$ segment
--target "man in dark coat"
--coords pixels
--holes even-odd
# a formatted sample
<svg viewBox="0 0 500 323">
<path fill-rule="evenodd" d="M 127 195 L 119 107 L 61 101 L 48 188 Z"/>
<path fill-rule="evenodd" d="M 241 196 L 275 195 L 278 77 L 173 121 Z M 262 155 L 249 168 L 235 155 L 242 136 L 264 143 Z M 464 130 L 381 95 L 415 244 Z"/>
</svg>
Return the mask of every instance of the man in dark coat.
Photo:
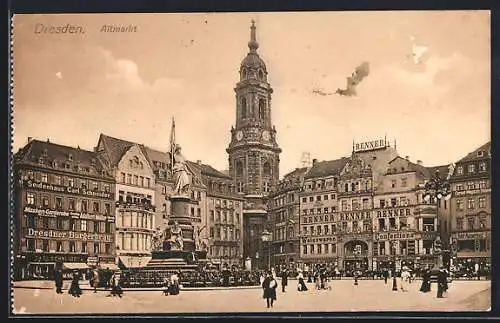
<svg viewBox="0 0 500 323">
<path fill-rule="evenodd" d="M 68 291 L 70 295 L 74 296 L 79 298 L 82 293 L 82 291 L 79 285 L 80 275 L 78 271 L 75 271 L 73 274 L 71 285 L 69 291 Z"/>
<path fill-rule="evenodd" d="M 387 269 L 384 269 L 383 272 L 384 282 L 386 285 L 388 280 L 389 274 L 389 273 Z"/>
<path fill-rule="evenodd" d="M 276 299 L 276 293 L 277 283 L 273 276 L 271 272 L 268 272 L 262 284 L 263 292 L 264 290 L 263 297 L 264 298 L 265 298 L 267 303 L 267 307 L 273 307 L 273 304 Z"/>
<path fill-rule="evenodd" d="M 438 287 L 437 294 L 437 298 L 444 298 L 443 293 L 447 291 L 448 287 L 447 280 L 447 274 L 443 267 L 441 267 L 437 275 L 437 281 Z"/>
<path fill-rule="evenodd" d="M 60 268 L 56 270 L 54 276 L 55 280 L 56 292 L 58 294 L 62 294 L 63 278 L 62 268 L 61 270 Z"/>
<path fill-rule="evenodd" d="M 420 291 L 425 293 L 431 291 L 431 274 L 429 269 L 427 269 L 423 272 L 422 277 L 422 282 L 421 286 Z"/>
<path fill-rule="evenodd" d="M 281 279 L 282 291 L 284 294 L 288 281 L 288 270 L 284 269 L 281 273 Z"/>
</svg>

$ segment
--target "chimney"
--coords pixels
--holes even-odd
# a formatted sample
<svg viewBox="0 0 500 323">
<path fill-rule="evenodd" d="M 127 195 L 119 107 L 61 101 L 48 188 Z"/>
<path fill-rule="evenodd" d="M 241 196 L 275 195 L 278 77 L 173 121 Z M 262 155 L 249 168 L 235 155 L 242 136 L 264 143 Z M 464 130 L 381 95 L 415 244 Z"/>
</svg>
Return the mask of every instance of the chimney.
<svg viewBox="0 0 500 323">
<path fill-rule="evenodd" d="M 409 156 L 405 156 L 405 159 L 408 160 L 409 160 Z"/>
<path fill-rule="evenodd" d="M 423 163 L 422 160 L 417 160 L 417 164 L 420 165 L 424 164 Z"/>
<path fill-rule="evenodd" d="M 50 143 L 50 141 L 48 137 L 47 139 L 47 143 Z"/>
<path fill-rule="evenodd" d="M 312 165 L 315 165 L 317 161 L 317 159 L 313 159 L 312 161 Z"/>
<path fill-rule="evenodd" d="M 202 164 L 201 160 L 197 160 L 196 162 L 199 166 L 200 165 Z"/>
<path fill-rule="evenodd" d="M 28 137 L 28 143 L 30 143 L 33 139 L 33 137 Z"/>
</svg>

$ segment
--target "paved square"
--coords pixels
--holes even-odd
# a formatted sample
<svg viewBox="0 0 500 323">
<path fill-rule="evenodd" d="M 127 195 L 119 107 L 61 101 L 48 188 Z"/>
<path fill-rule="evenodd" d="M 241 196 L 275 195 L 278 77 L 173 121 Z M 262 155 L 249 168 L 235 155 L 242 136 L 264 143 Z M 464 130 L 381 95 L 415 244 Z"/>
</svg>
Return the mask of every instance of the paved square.
<svg viewBox="0 0 500 323">
<path fill-rule="evenodd" d="M 100 291 L 96 294 L 86 290 L 80 298 L 74 298 L 67 294 L 67 289 L 63 295 L 56 294 L 55 290 L 14 288 L 15 313 L 39 314 L 74 313 L 84 314 L 107 313 L 218 313 L 245 312 L 329 312 L 352 311 L 486 311 L 490 306 L 491 285 L 489 281 L 455 281 L 451 284 L 447 298 L 436 299 L 436 284 L 432 284 L 432 292 L 424 294 L 418 291 L 420 287 L 420 281 L 413 282 L 408 292 L 392 291 L 392 280 L 386 286 L 383 281 L 361 280 L 358 286 L 354 286 L 352 280 L 341 280 L 331 282 L 332 290 L 314 290 L 313 285 L 309 284 L 309 292 L 297 292 L 296 281 L 290 281 L 286 294 L 277 289 L 277 301 L 274 308 L 267 309 L 260 289 L 247 289 L 183 291 L 177 296 L 162 296 L 161 291 L 130 291 L 125 293 L 123 298 L 107 297 L 109 292 Z"/>
</svg>

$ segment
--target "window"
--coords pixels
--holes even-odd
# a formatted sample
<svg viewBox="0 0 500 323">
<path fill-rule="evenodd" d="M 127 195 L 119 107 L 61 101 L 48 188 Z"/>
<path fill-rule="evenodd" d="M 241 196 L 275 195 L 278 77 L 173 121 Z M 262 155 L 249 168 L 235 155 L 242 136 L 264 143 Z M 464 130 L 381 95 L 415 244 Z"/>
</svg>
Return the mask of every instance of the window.
<svg viewBox="0 0 500 323">
<path fill-rule="evenodd" d="M 401 187 L 407 187 L 407 178 L 401 178 Z"/>
<path fill-rule="evenodd" d="M 26 203 L 29 205 L 35 205 L 35 194 L 33 193 L 27 193 L 26 196 Z"/>
<path fill-rule="evenodd" d="M 69 199 L 68 205 L 68 209 L 71 211 L 74 211 L 75 209 L 75 200 L 73 199 Z"/>
<path fill-rule="evenodd" d="M 303 254 L 307 254 L 308 253 L 307 250 L 308 250 L 307 245 L 304 245 L 303 248 Z"/>
<path fill-rule="evenodd" d="M 149 189 L 150 185 L 150 178 L 145 178 L 146 182 L 145 188 L 146 187 L 148 187 Z"/>
<path fill-rule="evenodd" d="M 68 186 L 70 187 L 74 187 L 74 179 L 72 178 L 68 178 Z"/>
<path fill-rule="evenodd" d="M 72 253 L 76 252 L 76 246 L 74 241 L 70 241 L 69 243 L 69 246 L 70 250 L 68 250 Z"/>
<path fill-rule="evenodd" d="M 479 197 L 479 208 L 485 208 L 486 206 L 486 199 L 483 195 L 483 197 Z"/>
<path fill-rule="evenodd" d="M 484 180 L 482 180 L 479 182 L 480 186 L 481 189 L 486 188 L 487 188 L 487 182 Z"/>
<path fill-rule="evenodd" d="M 469 198 L 468 201 L 467 208 L 470 209 L 474 209 L 475 207 L 475 199 L 471 198 Z"/>
<path fill-rule="evenodd" d="M 83 253 L 87 253 L 87 244 L 86 242 L 82 242 L 82 246 L 81 251 Z"/>
<path fill-rule="evenodd" d="M 59 176 L 55 176 L 53 177 L 54 181 L 54 184 L 59 185 L 61 185 L 61 177 Z"/>
<path fill-rule="evenodd" d="M 463 166 L 458 166 L 457 169 L 457 173 L 458 175 L 462 175 L 463 173 Z"/>
<path fill-rule="evenodd" d="M 94 243 L 94 247 L 93 250 L 94 254 L 99 254 L 100 252 L 99 243 Z"/>
<path fill-rule="evenodd" d="M 80 225 L 80 230 L 84 232 L 87 231 L 87 221 L 85 220 L 81 220 Z"/>
<path fill-rule="evenodd" d="M 104 186 L 104 192 L 110 192 L 110 185 L 108 184 L 104 184 L 103 188 Z"/>
<path fill-rule="evenodd" d="M 463 230 L 464 221 L 463 218 L 456 218 L 456 226 L 457 230 Z"/>
<path fill-rule="evenodd" d="M 48 183 L 48 175 L 44 173 L 42 173 L 41 176 L 41 182 L 44 183 Z"/>
<path fill-rule="evenodd" d="M 346 211 L 348 210 L 347 201 L 348 200 L 341 200 L 341 209 L 342 211 Z"/>
<path fill-rule="evenodd" d="M 88 212 L 88 201 L 86 200 L 82 200 L 81 203 L 81 211 L 84 212 Z"/>
<path fill-rule="evenodd" d="M 30 238 L 26 239 L 27 246 L 27 250 L 30 251 L 35 251 L 35 240 L 33 239 L 28 239 Z"/>
<path fill-rule="evenodd" d="M 57 246 L 56 248 L 57 252 L 61 252 L 65 251 L 63 249 L 63 245 L 61 241 L 57 241 Z"/>
<path fill-rule="evenodd" d="M 358 210 L 360 209 L 360 205 L 358 200 L 356 199 L 354 200 L 352 200 L 352 210 Z"/>
<path fill-rule="evenodd" d="M 395 188 L 397 183 L 396 180 L 391 180 L 391 187 L 394 188 Z"/>
<path fill-rule="evenodd" d="M 127 174 L 126 177 L 126 184 L 131 184 L 132 176 L 131 174 Z"/>
<path fill-rule="evenodd" d="M 385 206 L 385 200 L 381 199 L 379 200 L 380 208 L 384 208 Z"/>
<path fill-rule="evenodd" d="M 468 173 L 474 173 L 475 171 L 475 165 L 473 164 L 469 164 L 467 168 L 468 169 Z"/>
<path fill-rule="evenodd" d="M 474 228 L 474 217 L 471 217 L 467 218 L 467 230 L 473 230 Z"/>
<path fill-rule="evenodd" d="M 461 199 L 457 199 L 456 202 L 456 209 L 459 210 L 463 210 L 464 208 L 464 201 Z"/>
<path fill-rule="evenodd" d="M 121 173 L 121 182 L 124 183 L 126 182 L 126 174 L 122 172 Z"/>
<path fill-rule="evenodd" d="M 397 203 L 397 199 L 395 198 L 391 198 L 391 205 L 392 207 L 396 207 Z"/>
<path fill-rule="evenodd" d="M 93 211 L 94 213 L 98 213 L 99 211 L 99 202 L 94 202 L 93 205 Z"/>
<path fill-rule="evenodd" d="M 309 197 L 309 202 L 313 202 L 314 201 L 314 197 L 312 196 Z"/>
<path fill-rule="evenodd" d="M 479 224 L 480 228 L 486 228 L 487 226 L 487 220 L 486 216 L 480 216 L 479 220 Z"/>
<path fill-rule="evenodd" d="M 46 208 L 50 207 L 49 206 L 49 197 L 47 196 L 43 196 L 42 199 L 42 206 Z"/>
<path fill-rule="evenodd" d="M 134 185 L 138 185 L 139 178 L 138 175 L 134 175 L 133 178 L 133 183 Z"/>
<path fill-rule="evenodd" d="M 99 189 L 99 183 L 97 182 L 92 182 L 92 188 L 95 192 L 96 191 Z"/>
<path fill-rule="evenodd" d="M 105 208 L 105 215 L 110 215 L 111 213 L 111 207 L 109 203 L 106 203 L 104 204 Z"/>
<path fill-rule="evenodd" d="M 105 244 L 105 252 L 106 254 L 110 254 L 111 252 L 111 245 L 109 244 Z"/>
<path fill-rule="evenodd" d="M 61 197 L 57 197 L 55 198 L 56 204 L 56 209 L 62 209 L 63 207 L 63 201 Z"/>
</svg>

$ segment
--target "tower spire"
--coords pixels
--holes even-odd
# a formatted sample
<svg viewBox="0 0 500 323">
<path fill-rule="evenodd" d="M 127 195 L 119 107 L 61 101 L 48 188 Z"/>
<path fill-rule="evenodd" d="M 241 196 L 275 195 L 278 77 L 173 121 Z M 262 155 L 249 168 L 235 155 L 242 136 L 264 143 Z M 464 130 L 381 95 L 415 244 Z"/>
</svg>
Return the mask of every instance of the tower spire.
<svg viewBox="0 0 500 323">
<path fill-rule="evenodd" d="M 256 52 L 259 46 L 258 42 L 256 40 L 256 32 L 255 21 L 253 20 L 250 22 L 252 23 L 250 28 L 251 30 L 250 40 L 248 44 L 248 46 L 251 52 Z"/>
</svg>

